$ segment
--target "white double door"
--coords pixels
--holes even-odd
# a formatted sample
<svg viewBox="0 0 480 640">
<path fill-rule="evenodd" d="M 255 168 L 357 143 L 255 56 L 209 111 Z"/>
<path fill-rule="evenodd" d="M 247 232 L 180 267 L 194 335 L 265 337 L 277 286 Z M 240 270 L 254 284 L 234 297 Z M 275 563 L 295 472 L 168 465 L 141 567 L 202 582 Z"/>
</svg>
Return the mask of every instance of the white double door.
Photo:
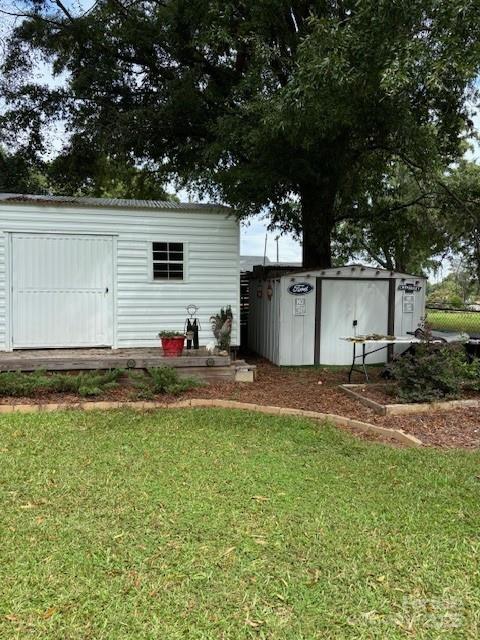
<svg viewBox="0 0 480 640">
<path fill-rule="evenodd" d="M 11 319 L 13 348 L 113 346 L 113 237 L 106 236 L 44 234 L 12 234 L 12 314 Z"/>
<path fill-rule="evenodd" d="M 322 280 L 320 343 L 320 364 L 342 365 L 350 364 L 352 360 L 352 343 L 340 338 L 356 335 L 380 334 L 385 336 L 388 332 L 389 285 L 387 280 L 326 280 Z M 378 363 L 387 361 L 387 351 L 382 349 L 368 358 L 369 363 Z M 380 345 L 369 346 L 368 351 Z M 357 347 L 360 354 L 361 347 Z"/>
</svg>

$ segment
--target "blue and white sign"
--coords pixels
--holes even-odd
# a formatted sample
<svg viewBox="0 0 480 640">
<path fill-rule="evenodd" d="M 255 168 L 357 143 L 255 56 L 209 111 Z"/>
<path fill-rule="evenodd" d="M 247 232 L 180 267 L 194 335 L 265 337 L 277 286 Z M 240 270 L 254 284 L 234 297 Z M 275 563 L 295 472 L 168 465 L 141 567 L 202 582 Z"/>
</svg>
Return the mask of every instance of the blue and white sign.
<svg viewBox="0 0 480 640">
<path fill-rule="evenodd" d="M 305 295 L 309 293 L 314 289 L 313 285 L 307 282 L 299 282 L 295 283 L 288 287 L 288 292 L 293 295 Z"/>
</svg>

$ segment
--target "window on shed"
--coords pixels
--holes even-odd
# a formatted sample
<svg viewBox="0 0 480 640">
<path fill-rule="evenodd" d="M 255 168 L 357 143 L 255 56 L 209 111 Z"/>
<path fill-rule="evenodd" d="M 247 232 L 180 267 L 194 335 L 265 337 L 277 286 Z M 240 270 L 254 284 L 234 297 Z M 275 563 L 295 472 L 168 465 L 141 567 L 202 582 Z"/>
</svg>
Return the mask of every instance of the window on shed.
<svg viewBox="0 0 480 640">
<path fill-rule="evenodd" d="M 176 242 L 152 242 L 153 266 L 153 280 L 183 280 L 184 276 L 184 244 Z"/>
</svg>

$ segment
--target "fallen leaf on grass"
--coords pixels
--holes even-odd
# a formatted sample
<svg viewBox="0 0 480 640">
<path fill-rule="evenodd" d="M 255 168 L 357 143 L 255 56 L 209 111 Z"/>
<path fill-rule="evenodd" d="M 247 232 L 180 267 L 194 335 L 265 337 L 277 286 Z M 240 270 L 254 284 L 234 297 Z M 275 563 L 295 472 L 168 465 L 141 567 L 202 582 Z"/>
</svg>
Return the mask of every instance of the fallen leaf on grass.
<svg viewBox="0 0 480 640">
<path fill-rule="evenodd" d="M 265 624 L 264 621 L 260 620 L 249 619 L 247 618 L 245 622 L 247 625 L 255 629 L 257 629 L 261 627 L 261 626 Z"/>
<path fill-rule="evenodd" d="M 41 617 L 44 619 L 48 619 L 52 617 L 58 610 L 56 607 L 51 607 L 41 614 Z"/>
<path fill-rule="evenodd" d="M 7 614 L 6 616 L 5 614 L 5 619 L 11 622 L 17 622 L 19 619 L 17 615 L 13 614 Z"/>
<path fill-rule="evenodd" d="M 227 550 L 222 553 L 220 557 L 224 557 L 230 554 L 234 551 L 235 551 L 236 547 L 234 546 L 227 549 Z"/>
<path fill-rule="evenodd" d="M 262 502 L 267 501 L 269 501 L 269 498 L 264 496 L 258 495 L 254 496 L 252 496 L 252 499 L 258 501 Z"/>
</svg>

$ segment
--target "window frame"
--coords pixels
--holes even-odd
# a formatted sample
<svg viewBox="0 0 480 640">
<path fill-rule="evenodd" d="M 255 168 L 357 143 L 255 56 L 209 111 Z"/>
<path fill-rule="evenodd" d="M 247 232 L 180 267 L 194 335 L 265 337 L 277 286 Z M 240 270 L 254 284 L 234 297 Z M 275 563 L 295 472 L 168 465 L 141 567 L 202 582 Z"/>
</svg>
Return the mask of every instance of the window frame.
<svg viewBox="0 0 480 640">
<path fill-rule="evenodd" d="M 164 285 L 171 285 L 188 282 L 188 241 L 181 239 L 171 238 L 167 239 L 163 238 L 162 239 L 156 238 L 149 242 L 149 276 L 152 283 Z M 162 243 L 173 244 L 177 243 L 183 245 L 183 261 L 172 261 L 172 264 L 183 264 L 183 278 L 172 279 L 164 278 L 154 278 L 154 263 L 160 263 L 169 264 L 169 261 L 154 261 L 153 254 L 154 250 L 153 248 L 155 243 Z"/>
</svg>

